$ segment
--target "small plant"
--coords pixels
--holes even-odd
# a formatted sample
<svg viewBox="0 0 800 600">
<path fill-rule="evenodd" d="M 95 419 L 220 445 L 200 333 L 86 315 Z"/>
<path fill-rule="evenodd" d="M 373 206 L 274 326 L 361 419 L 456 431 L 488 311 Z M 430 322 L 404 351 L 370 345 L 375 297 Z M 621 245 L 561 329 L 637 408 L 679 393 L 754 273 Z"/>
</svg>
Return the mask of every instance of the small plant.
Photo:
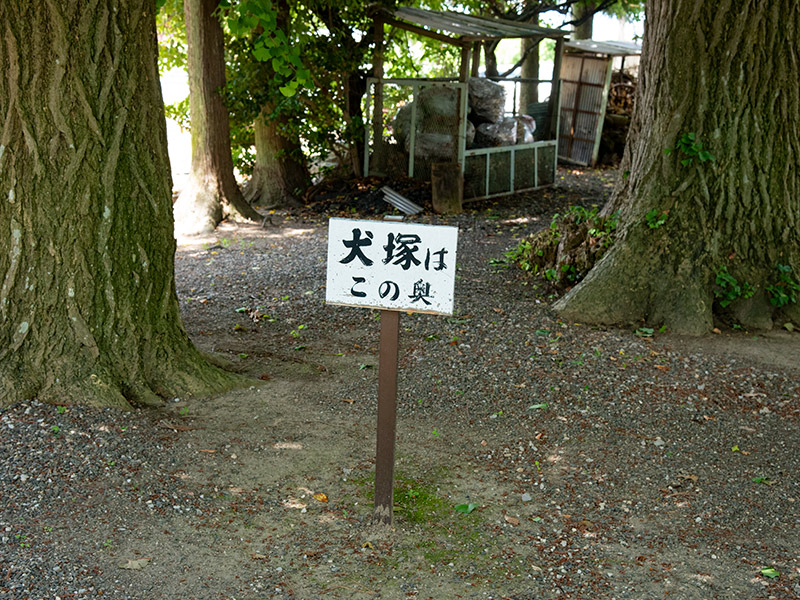
<svg viewBox="0 0 800 600">
<path fill-rule="evenodd" d="M 57 412 L 60 414 L 62 414 L 66 413 L 67 409 L 65 406 L 60 405 L 56 407 Z"/>
<path fill-rule="evenodd" d="M 54 425 L 51 427 L 51 431 L 54 436 L 57 436 L 60 432 L 61 431 L 59 426 L 58 425 Z"/>
<path fill-rule="evenodd" d="M 648 225 L 651 229 L 656 229 L 660 227 L 665 224 L 668 214 L 666 211 L 660 211 L 657 209 L 653 209 L 646 214 L 645 218 Z"/>
<path fill-rule="evenodd" d="M 179 414 L 182 416 L 188 416 L 189 412 L 189 408 L 185 406 L 179 410 Z"/>
<path fill-rule="evenodd" d="M 561 271 L 569 282 L 575 282 L 578 277 L 578 273 L 574 265 L 562 264 L 561 267 Z"/>
<path fill-rule="evenodd" d="M 665 155 L 669 155 L 674 151 L 679 152 L 685 156 L 680 162 L 685 167 L 690 166 L 696 157 L 701 162 L 712 162 L 716 159 L 711 153 L 703 149 L 702 143 L 697 140 L 697 135 L 693 132 L 689 132 L 684 134 L 678 139 L 674 148 L 668 148 L 664 150 Z"/>
<path fill-rule="evenodd" d="M 792 267 L 788 265 L 777 264 L 778 273 L 779 273 L 777 282 L 766 287 L 766 290 L 769 295 L 771 305 L 778 307 L 782 307 L 790 303 L 796 303 L 798 292 L 800 292 L 800 284 L 792 277 Z"/>
<path fill-rule="evenodd" d="M 295 338 L 299 338 L 301 334 L 299 333 L 303 330 L 308 328 L 308 326 L 304 324 L 303 324 L 299 326 L 298 325 L 297 329 L 291 331 L 290 335 Z"/>
<path fill-rule="evenodd" d="M 755 290 L 747 281 L 740 285 L 738 280 L 728 272 L 727 268 L 724 266 L 717 272 L 715 282 L 718 288 L 714 289 L 714 295 L 720 299 L 719 303 L 723 308 L 728 306 L 734 301 L 740 298 L 748 298 L 753 297 Z"/>
<path fill-rule="evenodd" d="M 641 327 L 637 329 L 634 332 L 637 336 L 645 338 L 653 337 L 655 330 L 652 328 L 645 327 Z"/>
</svg>

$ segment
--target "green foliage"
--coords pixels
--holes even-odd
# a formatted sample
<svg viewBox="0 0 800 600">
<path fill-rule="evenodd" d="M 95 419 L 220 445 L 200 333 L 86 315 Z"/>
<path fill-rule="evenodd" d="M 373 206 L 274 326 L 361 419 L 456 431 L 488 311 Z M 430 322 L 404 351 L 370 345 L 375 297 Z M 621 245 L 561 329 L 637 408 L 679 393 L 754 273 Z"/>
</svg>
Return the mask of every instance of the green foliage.
<svg viewBox="0 0 800 600">
<path fill-rule="evenodd" d="M 667 212 L 663 212 L 656 209 L 654 209 L 645 214 L 645 218 L 648 225 L 651 229 L 656 229 L 660 227 L 665 224 L 668 214 Z"/>
<path fill-rule="evenodd" d="M 158 0 L 158 10 L 156 18 L 158 35 L 158 44 L 159 48 L 158 61 L 159 71 L 161 75 L 174 68 L 185 68 L 187 56 L 186 33 L 184 14 L 184 5 L 183 0 Z"/>
<path fill-rule="evenodd" d="M 740 284 L 738 280 L 728 272 L 727 267 L 723 266 L 717 272 L 715 282 L 717 286 L 714 290 L 714 294 L 719 300 L 720 307 L 726 307 L 739 298 L 751 298 L 756 290 L 747 282 Z"/>
<path fill-rule="evenodd" d="M 171 104 L 165 105 L 165 113 L 166 117 L 174 120 L 179 124 L 182 129 L 190 129 L 189 100 L 188 96 L 180 101 Z"/>
<path fill-rule="evenodd" d="M 684 166 L 690 166 L 696 157 L 701 162 L 712 162 L 716 159 L 711 153 L 703 149 L 702 143 L 697 140 L 697 135 L 693 132 L 682 134 L 678 140 L 674 148 L 668 148 L 664 150 L 665 155 L 670 155 L 674 150 L 685 156 L 680 162 Z"/>
<path fill-rule="evenodd" d="M 612 215 L 602 220 L 598 227 L 592 227 L 588 229 L 588 235 L 600 241 L 605 248 L 609 248 L 613 243 L 613 236 L 617 229 L 620 212 L 616 210 Z"/>
<path fill-rule="evenodd" d="M 778 276 L 778 281 L 766 287 L 766 290 L 770 298 L 770 302 L 773 306 L 782 307 L 790 303 L 796 303 L 798 294 L 800 291 L 800 283 L 797 282 L 792 275 L 792 267 L 789 265 L 777 264 Z"/>
</svg>

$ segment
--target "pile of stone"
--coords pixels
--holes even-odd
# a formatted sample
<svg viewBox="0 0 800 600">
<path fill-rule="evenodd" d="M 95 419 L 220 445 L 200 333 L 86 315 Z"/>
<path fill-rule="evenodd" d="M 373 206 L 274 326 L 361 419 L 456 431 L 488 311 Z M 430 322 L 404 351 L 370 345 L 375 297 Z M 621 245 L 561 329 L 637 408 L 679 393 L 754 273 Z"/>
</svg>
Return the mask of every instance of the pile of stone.
<svg viewBox="0 0 800 600">
<path fill-rule="evenodd" d="M 411 150 L 411 130 L 412 112 L 416 106 L 416 129 L 414 137 L 415 158 L 432 161 L 453 161 L 457 160 L 459 91 L 447 85 L 434 83 L 421 89 L 414 101 L 403 106 L 398 111 L 393 122 L 393 138 L 409 154 Z M 533 142 L 536 124 L 533 118 L 527 115 L 505 117 L 505 91 L 502 86 L 487 79 L 472 77 L 468 84 L 468 119 L 466 129 L 466 148 L 477 148 L 514 145 Z"/>
</svg>

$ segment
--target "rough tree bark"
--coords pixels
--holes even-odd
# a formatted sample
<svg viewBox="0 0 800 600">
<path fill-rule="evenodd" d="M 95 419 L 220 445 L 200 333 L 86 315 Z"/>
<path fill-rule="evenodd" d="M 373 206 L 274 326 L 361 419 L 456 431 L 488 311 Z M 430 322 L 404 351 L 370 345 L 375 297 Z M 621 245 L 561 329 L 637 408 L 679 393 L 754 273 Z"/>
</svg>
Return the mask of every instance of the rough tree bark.
<svg viewBox="0 0 800 600">
<path fill-rule="evenodd" d="M 310 177 L 298 136 L 288 137 L 284 130 L 293 117 L 283 112 L 277 116 L 273 116 L 276 105 L 272 102 L 266 102 L 254 124 L 256 159 L 252 176 L 244 188 L 244 196 L 249 203 L 269 208 L 298 205 L 298 190 L 302 191 L 307 187 Z M 285 0 L 278 0 L 275 4 L 276 12 L 276 28 L 289 36 L 290 10 L 289 3 Z M 267 80 L 276 79 L 270 63 L 264 63 L 263 68 Z"/>
<path fill-rule="evenodd" d="M 302 159 L 302 151 L 298 140 L 287 137 L 281 133 L 280 128 L 290 118 L 285 115 L 270 119 L 273 109 L 271 105 L 267 105 L 262 110 L 254 125 L 256 156 L 256 160 L 252 176 L 244 188 L 244 197 L 249 203 L 268 208 L 273 208 L 298 205 L 298 191 L 303 191 L 308 185 L 310 178 L 308 170 Z"/>
<path fill-rule="evenodd" d="M 172 233 L 171 192 L 163 103 L 158 78 L 154 1 L 102 0 L 90 3 L 81 0 L 35 3 L 24 0 L 0 1 L 0 73 L 0 188 L 4 199 L 0 204 L 0 335 L 0 406 L 35 397 L 44 402 L 124 407 L 161 403 L 159 397 L 210 393 L 231 385 L 232 376 L 208 365 L 194 348 L 181 325 L 173 275 L 175 243 Z"/>
<path fill-rule="evenodd" d="M 224 39 L 221 25 L 214 14 L 218 0 L 185 0 L 184 5 L 187 39 L 187 62 L 189 78 L 192 152 L 191 174 L 174 207 L 176 233 L 183 235 L 194 235 L 213 231 L 223 219 L 238 221 L 258 221 L 262 217 L 246 201 L 234 178 L 230 142 L 229 116 L 220 92 L 225 85 Z"/>
<path fill-rule="evenodd" d="M 597 10 L 596 2 L 589 0 L 585 1 L 576 3 L 572 8 L 573 19 L 576 21 L 584 20 L 575 26 L 575 30 L 571 36 L 574 39 L 592 39 L 593 33 L 593 17 Z"/>
<path fill-rule="evenodd" d="M 665 324 L 672 331 L 698 335 L 708 331 L 713 323 L 715 274 L 725 267 L 740 282 L 747 282 L 757 290 L 753 298 L 736 300 L 730 307 L 732 320 L 750 328 L 769 328 L 775 316 L 800 322 L 800 306 L 791 303 L 778 312 L 770 303 L 766 287 L 777 282 L 777 264 L 791 265 L 795 280 L 800 279 L 800 86 L 800 14 L 793 0 L 762 2 L 671 0 L 647 0 L 646 29 L 635 112 L 622 166 L 624 175 L 605 213 L 621 210 L 621 237 L 581 283 L 555 305 L 567 318 L 593 323 L 626 323 L 644 320 L 652 325 Z M 716 160 L 702 163 L 696 156 L 690 165 L 681 164 L 690 157 L 681 152 L 665 153 L 682 135 L 692 132 Z M 667 215 L 662 226 L 650 228 L 646 215 L 651 211 Z"/>
<path fill-rule="evenodd" d="M 540 40 L 536 39 L 523 38 L 521 41 L 521 51 L 523 55 L 527 52 L 527 57 L 522 65 L 520 76 L 526 79 L 538 79 L 540 68 L 540 50 L 539 46 Z M 538 102 L 538 83 L 527 82 L 520 85 L 520 105 L 519 110 L 520 114 L 527 114 L 528 105 Z M 538 24 L 538 20 L 533 24 Z"/>
</svg>

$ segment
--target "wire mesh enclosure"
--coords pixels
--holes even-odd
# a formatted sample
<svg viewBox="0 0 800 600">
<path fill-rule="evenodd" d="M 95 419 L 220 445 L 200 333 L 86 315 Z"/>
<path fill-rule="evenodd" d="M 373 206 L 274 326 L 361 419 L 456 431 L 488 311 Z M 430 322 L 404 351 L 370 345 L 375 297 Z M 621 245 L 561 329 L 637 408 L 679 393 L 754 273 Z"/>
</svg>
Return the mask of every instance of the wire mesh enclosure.
<svg viewBox="0 0 800 600">
<path fill-rule="evenodd" d="M 503 93 L 491 108 L 497 113 L 490 118 L 481 115 L 470 97 L 476 87 L 486 81 L 472 79 L 467 83 L 449 80 L 403 79 L 385 79 L 379 87 L 375 78 L 368 81 L 366 114 L 373 115 L 375 102 L 382 107 L 379 121 L 373 121 L 366 129 L 364 175 L 398 176 L 402 175 L 430 181 L 432 166 L 437 163 L 460 163 L 464 176 L 464 201 L 509 194 L 552 184 L 555 180 L 557 153 L 555 140 L 550 132 L 557 131 L 557 125 L 552 124 L 547 102 L 525 107 L 539 112 L 538 118 L 520 115 L 517 105 L 517 80 L 504 80 L 503 87 L 510 88 L 511 94 Z"/>
</svg>

